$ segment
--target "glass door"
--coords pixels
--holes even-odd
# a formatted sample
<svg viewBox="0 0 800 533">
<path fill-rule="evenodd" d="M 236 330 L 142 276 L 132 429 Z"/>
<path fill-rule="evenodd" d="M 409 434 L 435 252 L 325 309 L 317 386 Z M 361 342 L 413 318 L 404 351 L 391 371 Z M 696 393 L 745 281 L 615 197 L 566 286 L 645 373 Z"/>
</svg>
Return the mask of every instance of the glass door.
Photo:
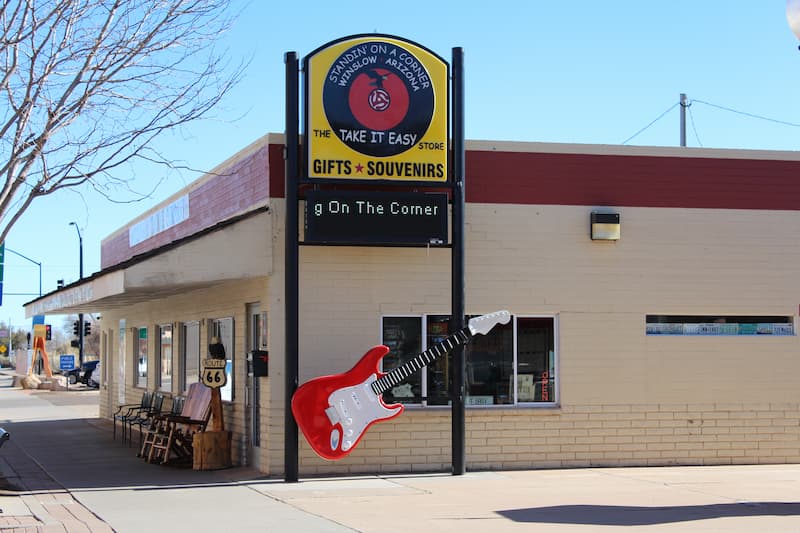
<svg viewBox="0 0 800 533">
<path fill-rule="evenodd" d="M 261 431 L 261 414 L 260 410 L 261 396 L 261 382 L 262 378 L 254 376 L 251 354 L 254 350 L 267 351 L 267 313 L 261 311 L 260 303 L 252 303 L 247 305 L 247 330 L 246 334 L 247 372 L 245 401 L 246 451 L 246 464 L 258 469 L 260 465 Z"/>
</svg>

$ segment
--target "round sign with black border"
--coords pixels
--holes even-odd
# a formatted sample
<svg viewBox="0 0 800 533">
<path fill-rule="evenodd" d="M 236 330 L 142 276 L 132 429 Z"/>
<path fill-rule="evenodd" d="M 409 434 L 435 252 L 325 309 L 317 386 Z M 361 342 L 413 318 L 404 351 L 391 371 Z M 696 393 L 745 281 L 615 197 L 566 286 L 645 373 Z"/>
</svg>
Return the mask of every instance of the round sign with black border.
<svg viewBox="0 0 800 533">
<path fill-rule="evenodd" d="M 303 178 L 310 181 L 329 179 L 381 180 L 415 182 L 446 182 L 449 178 L 449 64 L 440 57 L 423 46 L 399 37 L 379 34 L 365 34 L 341 38 L 317 49 L 304 58 L 305 98 L 304 128 L 306 163 Z"/>
<path fill-rule="evenodd" d="M 398 155 L 413 147 L 413 140 L 422 139 L 429 127 L 434 114 L 435 99 L 429 73 L 422 62 L 409 50 L 401 45 L 382 41 L 370 41 L 349 47 L 335 59 L 326 77 L 323 92 L 323 109 L 333 131 L 359 131 L 367 134 L 345 136 L 341 141 L 354 150 L 367 156 L 382 157 Z"/>
</svg>

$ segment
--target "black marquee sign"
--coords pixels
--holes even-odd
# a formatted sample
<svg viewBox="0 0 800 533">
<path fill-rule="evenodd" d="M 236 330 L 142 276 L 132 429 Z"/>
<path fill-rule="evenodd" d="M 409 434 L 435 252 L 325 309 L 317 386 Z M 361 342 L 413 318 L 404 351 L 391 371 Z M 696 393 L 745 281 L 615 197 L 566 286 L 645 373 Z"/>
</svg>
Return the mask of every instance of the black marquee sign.
<svg viewBox="0 0 800 533">
<path fill-rule="evenodd" d="M 443 193 L 412 193 L 311 191 L 306 194 L 305 243 L 394 245 L 440 245 L 448 241 L 447 229 L 448 209 L 447 195 Z"/>
</svg>

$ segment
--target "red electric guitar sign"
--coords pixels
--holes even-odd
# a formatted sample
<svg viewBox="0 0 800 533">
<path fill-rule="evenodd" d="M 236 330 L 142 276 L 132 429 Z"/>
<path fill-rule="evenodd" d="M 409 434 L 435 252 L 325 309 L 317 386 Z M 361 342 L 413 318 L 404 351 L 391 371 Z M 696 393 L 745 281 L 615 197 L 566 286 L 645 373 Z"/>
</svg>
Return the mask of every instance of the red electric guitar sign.
<svg viewBox="0 0 800 533">
<path fill-rule="evenodd" d="M 498 311 L 471 319 L 466 327 L 400 366 L 386 373 L 380 371 L 380 361 L 390 351 L 387 346 L 380 345 L 370 349 L 350 371 L 340 374 L 315 378 L 300 386 L 292 398 L 291 408 L 299 428 L 315 452 L 324 459 L 337 460 L 348 455 L 357 445 L 372 424 L 393 418 L 402 413 L 405 407 L 401 404 L 385 404 L 382 397 L 383 393 L 452 350 L 456 346 L 466 344 L 476 335 L 485 335 L 498 324 L 507 324 L 511 317 L 508 311 Z"/>
</svg>

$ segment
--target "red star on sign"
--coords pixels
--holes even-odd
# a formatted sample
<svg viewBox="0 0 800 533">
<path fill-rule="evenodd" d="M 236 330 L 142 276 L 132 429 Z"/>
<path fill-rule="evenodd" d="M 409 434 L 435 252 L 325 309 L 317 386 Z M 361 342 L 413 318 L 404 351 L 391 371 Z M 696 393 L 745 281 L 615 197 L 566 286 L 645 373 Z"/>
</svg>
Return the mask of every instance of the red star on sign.
<svg viewBox="0 0 800 533">
<path fill-rule="evenodd" d="M 359 173 L 363 172 L 363 165 L 359 164 L 357 164 L 355 168 L 357 170 L 355 171 Z"/>
</svg>

